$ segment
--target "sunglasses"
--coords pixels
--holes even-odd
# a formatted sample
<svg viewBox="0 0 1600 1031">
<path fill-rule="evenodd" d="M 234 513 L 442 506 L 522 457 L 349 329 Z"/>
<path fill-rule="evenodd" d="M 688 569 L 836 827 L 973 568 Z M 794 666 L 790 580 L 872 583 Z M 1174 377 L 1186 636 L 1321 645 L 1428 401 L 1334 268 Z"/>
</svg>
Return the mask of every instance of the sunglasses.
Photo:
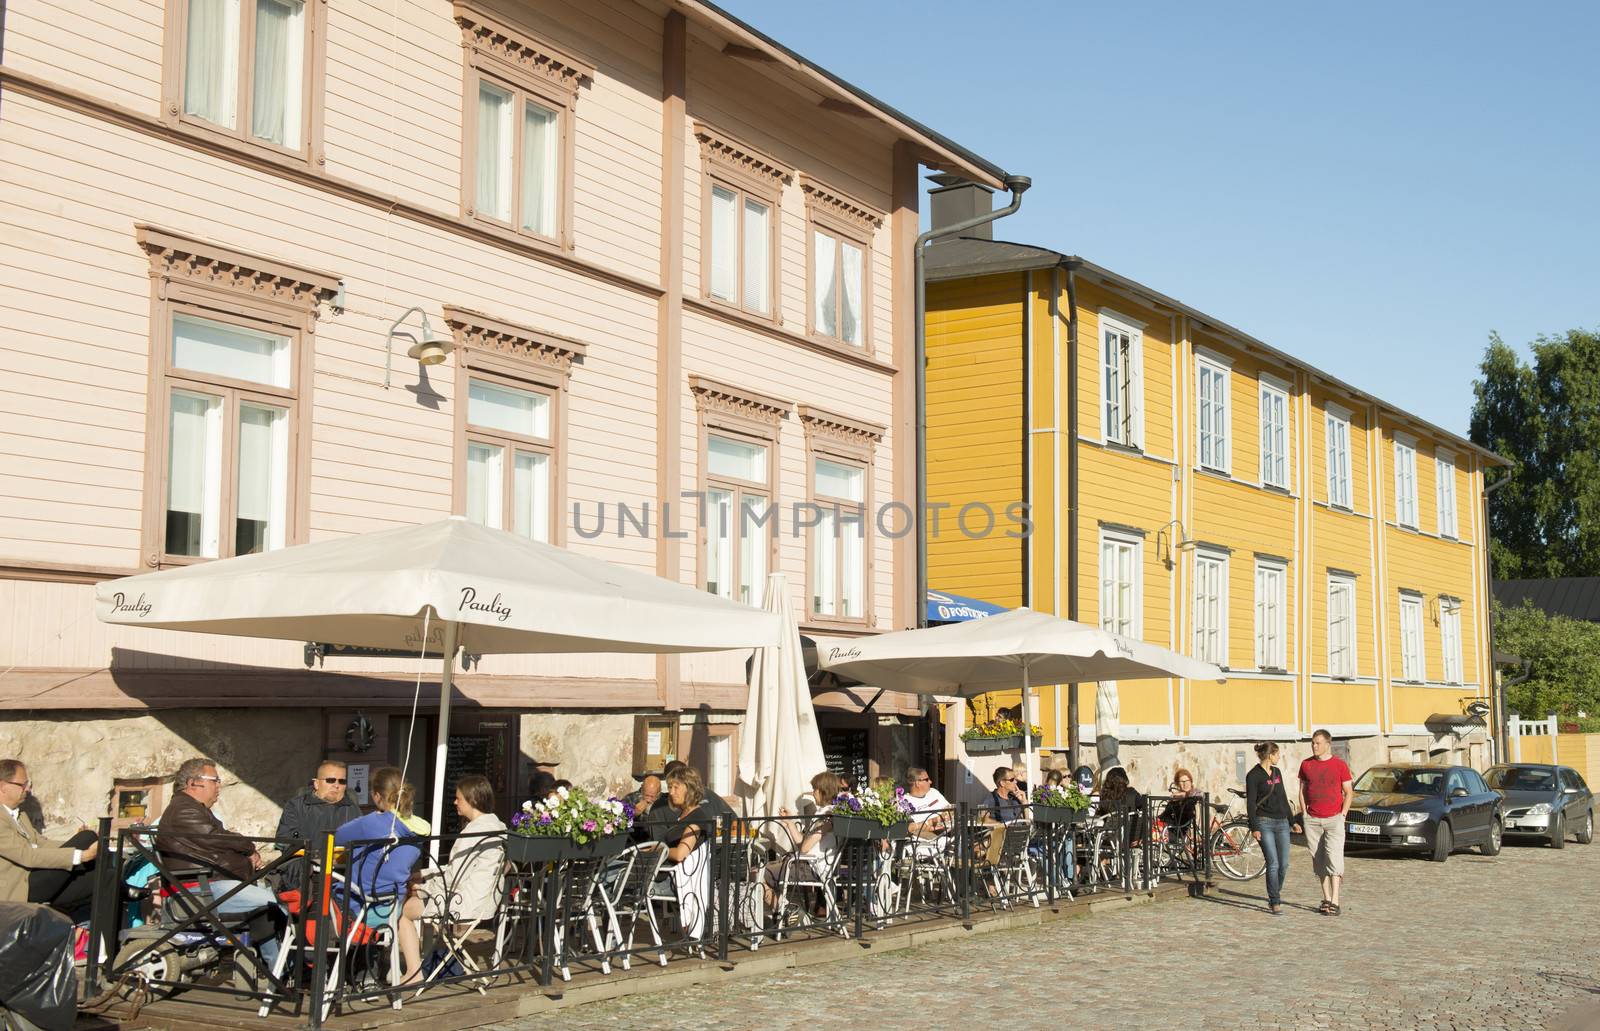
<svg viewBox="0 0 1600 1031">
<path fill-rule="evenodd" d="M 330 784 L 347 785 L 347 778 L 341 778 L 325 777 L 320 780 L 326 784 Z"/>
<path fill-rule="evenodd" d="M 6 781 L 4 783 L 19 787 L 25 790 L 31 790 L 31 781 L 20 782 Z"/>
</svg>

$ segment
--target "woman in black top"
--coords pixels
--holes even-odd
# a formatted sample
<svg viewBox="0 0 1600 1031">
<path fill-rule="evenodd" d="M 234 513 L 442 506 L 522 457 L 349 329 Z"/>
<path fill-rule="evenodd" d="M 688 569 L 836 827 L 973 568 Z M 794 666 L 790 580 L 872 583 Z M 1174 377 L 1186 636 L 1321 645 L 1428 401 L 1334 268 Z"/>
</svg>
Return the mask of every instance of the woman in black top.
<svg viewBox="0 0 1600 1031">
<path fill-rule="evenodd" d="M 1270 742 L 1263 742 L 1254 747 L 1259 761 L 1248 773 L 1246 779 L 1246 800 L 1248 825 L 1253 836 L 1261 845 L 1266 865 L 1265 874 L 1269 911 L 1275 915 L 1282 914 L 1281 891 L 1286 872 L 1290 843 L 1290 827 L 1292 816 L 1281 771 L 1275 766 L 1280 755 L 1278 746 Z"/>
</svg>

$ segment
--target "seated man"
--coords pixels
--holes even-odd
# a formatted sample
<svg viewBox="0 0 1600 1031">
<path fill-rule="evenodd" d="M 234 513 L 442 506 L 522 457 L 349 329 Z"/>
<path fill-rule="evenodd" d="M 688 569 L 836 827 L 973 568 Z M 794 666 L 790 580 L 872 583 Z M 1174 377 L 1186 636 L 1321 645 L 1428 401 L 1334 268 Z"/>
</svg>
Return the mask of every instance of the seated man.
<svg viewBox="0 0 1600 1031">
<path fill-rule="evenodd" d="M 345 824 L 362 816 L 359 806 L 347 794 L 347 765 L 343 761 L 327 760 L 320 764 L 308 787 L 288 801 L 284 806 L 275 836 L 280 839 L 297 839 L 305 841 L 314 855 L 325 842 L 326 836 Z M 294 865 L 287 868 L 286 879 L 297 885 L 301 867 Z"/>
<path fill-rule="evenodd" d="M 906 799 L 913 809 L 910 825 L 910 832 L 914 837 L 927 838 L 936 837 L 946 832 L 951 824 L 948 811 L 952 806 L 937 788 L 933 788 L 930 773 L 925 768 L 913 767 L 907 771 L 907 792 Z"/>
<path fill-rule="evenodd" d="M 47 904 L 77 919 L 92 897 L 93 881 L 90 872 L 99 846 L 95 832 L 86 829 L 58 844 L 46 840 L 23 805 L 32 790 L 27 768 L 19 759 L 0 760 L 0 806 L 6 811 L 0 815 L 0 902 L 30 902 Z"/>
<path fill-rule="evenodd" d="M 156 849 L 168 866 L 199 866 L 218 874 L 210 879 L 212 897 L 219 900 L 252 878 L 263 862 L 255 844 L 243 835 L 228 831 L 212 811 L 220 796 L 221 781 L 215 761 L 204 758 L 186 759 L 173 778 L 174 796 L 163 812 L 156 835 Z M 268 966 L 274 965 L 279 947 L 279 931 L 286 916 L 273 891 L 263 883 L 247 884 L 215 908 L 218 916 L 249 918 L 248 930 Z"/>
<path fill-rule="evenodd" d="M 1004 823 L 1011 823 L 1022 819 L 1027 801 L 1022 784 L 1014 769 L 1002 766 L 993 772 L 994 787 L 984 800 L 984 819 Z"/>
<path fill-rule="evenodd" d="M 625 800 L 634 805 L 636 818 L 631 834 L 632 841 L 641 842 L 651 838 L 650 821 L 654 808 L 660 801 L 663 796 L 663 781 L 660 775 L 651 773 L 645 775 L 638 790 L 630 794 Z"/>
</svg>

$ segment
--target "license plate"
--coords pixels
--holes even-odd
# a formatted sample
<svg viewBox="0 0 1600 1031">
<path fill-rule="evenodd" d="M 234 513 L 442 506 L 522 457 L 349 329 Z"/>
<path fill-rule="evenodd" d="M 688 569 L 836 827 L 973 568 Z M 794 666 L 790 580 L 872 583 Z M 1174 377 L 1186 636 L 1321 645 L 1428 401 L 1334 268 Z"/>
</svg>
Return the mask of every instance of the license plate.
<svg viewBox="0 0 1600 1031">
<path fill-rule="evenodd" d="M 1379 833 L 1379 827 L 1360 824 L 1349 824 L 1346 829 L 1353 834 L 1376 835 Z"/>
</svg>

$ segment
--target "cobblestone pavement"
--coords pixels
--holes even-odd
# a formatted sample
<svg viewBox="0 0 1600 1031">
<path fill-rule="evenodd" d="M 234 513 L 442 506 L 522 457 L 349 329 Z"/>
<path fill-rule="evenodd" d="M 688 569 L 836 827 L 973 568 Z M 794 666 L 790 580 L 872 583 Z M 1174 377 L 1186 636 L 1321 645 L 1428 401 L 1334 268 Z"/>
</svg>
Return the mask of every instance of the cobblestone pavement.
<svg viewBox="0 0 1600 1031">
<path fill-rule="evenodd" d="M 1369 1031 L 1479 1031 L 1600 1027 L 1600 972 L 1595 963 L 1600 937 L 1600 844 L 1553 849 L 1509 843 L 1496 859 L 1460 852 L 1443 865 L 1387 853 L 1349 859 L 1342 917 L 1320 917 L 1306 851 L 1295 848 L 1285 890 L 1287 914 L 1272 918 L 1263 907 L 1260 881 L 1241 886 L 1223 880 L 1211 898 L 1148 905 L 751 979 L 599 1003 L 500 1026 L 504 1029 L 708 1029 L 953 1028 L 1278 1029 L 1360 1028 Z"/>
</svg>

